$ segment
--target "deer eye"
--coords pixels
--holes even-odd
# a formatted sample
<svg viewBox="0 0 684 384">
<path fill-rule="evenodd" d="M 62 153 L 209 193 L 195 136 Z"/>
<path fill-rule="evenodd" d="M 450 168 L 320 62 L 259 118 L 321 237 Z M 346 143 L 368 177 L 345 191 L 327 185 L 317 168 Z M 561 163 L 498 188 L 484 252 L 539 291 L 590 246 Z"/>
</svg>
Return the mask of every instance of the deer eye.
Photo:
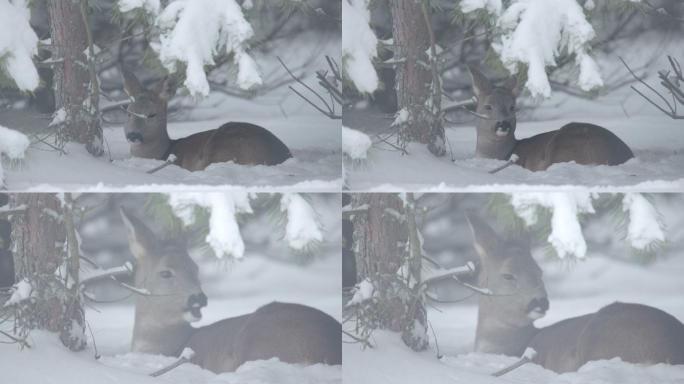
<svg viewBox="0 0 684 384">
<path fill-rule="evenodd" d="M 501 275 L 505 280 L 509 281 L 513 281 L 516 280 L 515 276 L 511 274 L 505 273 Z"/>
<path fill-rule="evenodd" d="M 174 276 L 174 272 L 171 270 L 163 270 L 159 272 L 159 276 L 165 279 L 166 279 L 170 278 Z"/>
<path fill-rule="evenodd" d="M 484 109 L 488 111 L 491 111 L 493 109 L 492 105 L 486 104 L 488 105 L 484 105 Z"/>
<path fill-rule="evenodd" d="M 153 113 L 149 115 L 146 117 L 149 119 L 156 117 L 158 115 L 155 113 Z"/>
</svg>

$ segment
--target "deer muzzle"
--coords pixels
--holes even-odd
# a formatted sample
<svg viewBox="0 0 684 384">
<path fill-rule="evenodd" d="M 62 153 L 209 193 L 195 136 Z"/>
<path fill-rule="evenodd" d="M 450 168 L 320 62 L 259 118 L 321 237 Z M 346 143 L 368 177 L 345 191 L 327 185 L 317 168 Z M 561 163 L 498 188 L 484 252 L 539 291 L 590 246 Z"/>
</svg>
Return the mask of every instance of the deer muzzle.
<svg viewBox="0 0 684 384">
<path fill-rule="evenodd" d="M 531 301 L 528 305 L 527 310 L 527 316 L 531 319 L 535 320 L 545 316 L 546 311 L 549 309 L 549 303 L 548 298 L 544 297 L 542 298 L 536 298 Z"/>
<path fill-rule="evenodd" d="M 510 134 L 513 128 L 513 123 L 510 121 L 505 120 L 503 121 L 498 121 L 495 125 L 495 132 L 496 136 L 502 137 L 507 136 Z"/>
<path fill-rule="evenodd" d="M 143 141 L 143 136 L 141 133 L 137 132 L 130 132 L 126 134 L 126 138 L 129 143 L 142 143 Z"/>
<path fill-rule="evenodd" d="M 200 320 L 202 316 L 201 309 L 207 305 L 207 297 L 203 292 L 198 294 L 193 294 L 188 298 L 188 302 L 183 315 L 185 319 L 189 322 L 194 322 Z"/>
</svg>

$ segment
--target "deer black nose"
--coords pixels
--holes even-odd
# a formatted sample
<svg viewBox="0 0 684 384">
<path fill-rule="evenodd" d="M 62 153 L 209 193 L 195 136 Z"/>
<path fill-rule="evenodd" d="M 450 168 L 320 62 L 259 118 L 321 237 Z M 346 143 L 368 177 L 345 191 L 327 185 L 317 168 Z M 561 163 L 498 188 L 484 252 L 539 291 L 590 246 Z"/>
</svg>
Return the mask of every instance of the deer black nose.
<svg viewBox="0 0 684 384">
<path fill-rule="evenodd" d="M 207 296 L 203 293 L 198 293 L 200 294 L 195 294 L 191 295 L 188 299 L 188 306 L 189 308 L 198 307 L 205 307 L 207 304 Z"/>
<path fill-rule="evenodd" d="M 535 310 L 540 310 L 540 312 L 546 312 L 549 308 L 549 303 L 548 299 L 546 297 L 542 298 L 536 298 L 531 301 L 528 305 L 528 312 Z"/>
<path fill-rule="evenodd" d="M 126 136 L 127 140 L 132 143 L 139 142 L 143 143 L 143 137 L 141 133 L 135 132 L 129 132 L 131 133 L 127 133 Z"/>
</svg>

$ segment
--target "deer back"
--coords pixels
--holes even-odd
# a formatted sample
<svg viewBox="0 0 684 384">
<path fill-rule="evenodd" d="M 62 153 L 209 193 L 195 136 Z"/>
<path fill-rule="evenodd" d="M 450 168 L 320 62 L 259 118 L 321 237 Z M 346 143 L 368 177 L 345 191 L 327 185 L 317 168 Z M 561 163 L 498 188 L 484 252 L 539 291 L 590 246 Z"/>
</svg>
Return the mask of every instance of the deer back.
<svg viewBox="0 0 684 384">
<path fill-rule="evenodd" d="M 171 151 L 177 157 L 176 164 L 191 171 L 202 170 L 210 164 L 230 161 L 240 164 L 263 165 L 274 165 L 279 164 L 292 157 L 287 146 L 269 131 L 259 126 L 247 123 L 237 122 L 229 122 L 217 129 L 198 133 L 176 140 Z"/>
</svg>

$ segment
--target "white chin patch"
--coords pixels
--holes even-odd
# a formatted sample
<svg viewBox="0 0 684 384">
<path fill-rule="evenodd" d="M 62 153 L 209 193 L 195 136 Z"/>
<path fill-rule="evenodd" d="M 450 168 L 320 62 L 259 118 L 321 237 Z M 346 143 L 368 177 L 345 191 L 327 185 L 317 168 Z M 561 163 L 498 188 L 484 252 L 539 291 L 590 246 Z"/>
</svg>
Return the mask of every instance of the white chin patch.
<svg viewBox="0 0 684 384">
<path fill-rule="evenodd" d="M 501 137 L 507 136 L 509 134 L 510 130 L 506 130 L 498 129 L 496 131 L 496 136 Z"/>
<path fill-rule="evenodd" d="M 201 315 L 199 316 L 194 315 L 191 311 L 185 311 L 183 314 L 183 319 L 188 322 L 192 323 L 201 320 Z"/>
<path fill-rule="evenodd" d="M 541 312 L 540 310 L 535 310 L 537 309 L 530 311 L 527 315 L 529 319 L 535 320 L 541 318 L 545 316 L 545 312 Z"/>
</svg>

